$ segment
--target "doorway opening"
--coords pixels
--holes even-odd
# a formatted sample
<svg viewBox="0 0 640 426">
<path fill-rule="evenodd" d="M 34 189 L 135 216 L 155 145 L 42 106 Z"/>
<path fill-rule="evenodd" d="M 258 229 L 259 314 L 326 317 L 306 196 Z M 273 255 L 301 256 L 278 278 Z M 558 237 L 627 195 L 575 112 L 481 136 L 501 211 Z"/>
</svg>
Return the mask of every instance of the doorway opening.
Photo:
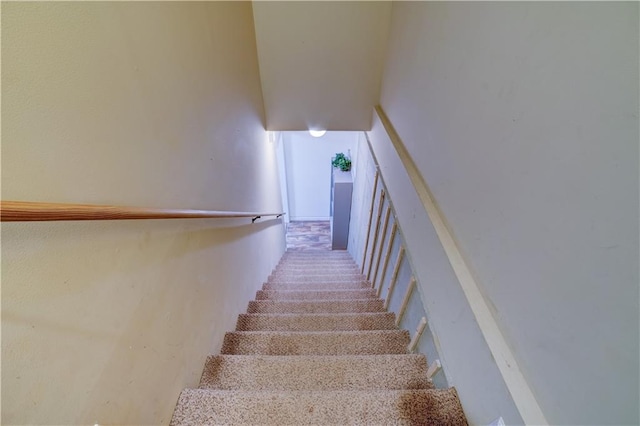
<svg viewBox="0 0 640 426">
<path fill-rule="evenodd" d="M 357 131 L 329 131 L 313 135 L 308 131 L 286 131 L 277 133 L 276 139 L 281 191 L 287 226 L 287 249 L 298 250 L 345 250 L 347 246 L 350 216 L 351 196 L 355 160 L 354 155 L 358 145 L 358 139 L 362 133 Z M 340 154 L 351 161 L 351 169 L 343 170 L 332 165 L 332 160 Z"/>
</svg>

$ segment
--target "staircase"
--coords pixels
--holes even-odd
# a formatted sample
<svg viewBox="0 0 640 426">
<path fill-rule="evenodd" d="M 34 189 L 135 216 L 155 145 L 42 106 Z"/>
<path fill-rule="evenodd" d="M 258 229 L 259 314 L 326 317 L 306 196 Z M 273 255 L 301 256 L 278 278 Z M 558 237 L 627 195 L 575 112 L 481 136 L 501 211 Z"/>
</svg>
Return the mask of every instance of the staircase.
<svg viewBox="0 0 640 426">
<path fill-rule="evenodd" d="M 220 355 L 208 356 L 198 389 L 184 389 L 180 396 L 170 425 L 256 424 L 267 425 L 301 425 L 306 424 L 329 425 L 363 424 L 428 425 L 467 425 L 455 388 L 435 390 L 427 378 L 427 361 L 424 355 L 408 353 L 409 333 L 395 327 L 395 315 L 384 311 L 382 302 L 364 279 L 350 255 L 343 251 L 287 251 L 268 281 L 249 304 L 247 313 L 239 315 L 236 330 L 226 334 Z"/>
</svg>

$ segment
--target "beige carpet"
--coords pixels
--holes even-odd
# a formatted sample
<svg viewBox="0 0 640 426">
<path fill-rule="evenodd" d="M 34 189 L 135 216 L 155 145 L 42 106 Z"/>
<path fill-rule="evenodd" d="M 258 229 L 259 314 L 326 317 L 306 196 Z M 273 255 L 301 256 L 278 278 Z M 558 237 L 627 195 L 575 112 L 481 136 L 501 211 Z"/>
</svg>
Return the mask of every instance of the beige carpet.
<svg viewBox="0 0 640 426">
<path fill-rule="evenodd" d="M 409 332 L 395 328 L 395 314 L 383 311 L 381 300 L 377 298 L 349 255 L 343 251 L 319 251 L 288 251 L 254 300 L 250 302 L 246 314 L 239 315 L 236 330 L 226 334 L 221 355 L 210 355 L 206 361 L 199 388 L 185 390 L 181 393 L 171 421 L 172 425 L 386 425 L 467 425 L 455 388 L 435 390 L 426 377 L 427 361 L 424 355 L 407 353 Z"/>
</svg>

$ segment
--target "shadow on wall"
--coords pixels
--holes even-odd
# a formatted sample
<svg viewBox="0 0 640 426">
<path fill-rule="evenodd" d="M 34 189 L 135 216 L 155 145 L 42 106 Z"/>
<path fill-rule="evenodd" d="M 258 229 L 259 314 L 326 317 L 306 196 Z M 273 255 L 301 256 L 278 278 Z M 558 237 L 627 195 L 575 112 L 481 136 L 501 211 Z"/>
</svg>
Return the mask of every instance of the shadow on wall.
<svg viewBox="0 0 640 426">
<path fill-rule="evenodd" d="M 272 219 L 251 223 L 249 218 L 237 219 L 214 219 L 82 222 L 14 223 L 2 225 L 2 281 L 3 387 L 13 391 L 3 394 L 3 423 L 69 424 L 74 423 L 145 424 L 169 422 L 174 402 L 182 388 L 196 385 L 205 355 L 217 351 L 225 331 L 231 328 L 238 314 L 275 264 L 280 252 L 273 247 L 279 241 L 284 246 L 281 220 Z M 247 259 L 273 256 L 273 262 L 262 262 L 264 271 L 246 267 Z M 55 250 L 44 250 L 46 240 L 56 240 Z M 60 387 L 72 389 L 63 399 L 59 394 Z M 147 395 L 142 403 L 134 395 Z"/>
</svg>

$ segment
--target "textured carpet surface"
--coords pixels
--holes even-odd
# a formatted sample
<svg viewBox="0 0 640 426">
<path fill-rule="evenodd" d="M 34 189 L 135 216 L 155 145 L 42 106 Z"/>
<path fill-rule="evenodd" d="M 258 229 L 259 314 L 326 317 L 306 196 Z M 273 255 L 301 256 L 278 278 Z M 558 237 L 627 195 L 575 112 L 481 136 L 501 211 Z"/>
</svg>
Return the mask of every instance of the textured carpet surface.
<svg viewBox="0 0 640 426">
<path fill-rule="evenodd" d="M 344 355 L 367 354 L 400 354 L 407 353 L 407 346 L 410 340 L 408 331 L 400 330 L 372 330 L 374 331 L 288 332 L 278 331 L 256 332 L 234 332 L 226 333 L 222 349 L 222 354 L 299 355 Z"/>
<path fill-rule="evenodd" d="M 412 425 L 451 426 L 467 424 L 454 388 L 442 390 L 305 391 L 227 391 L 204 389 L 186 389 L 180 396 L 172 421 L 173 425 L 260 425 L 264 424 L 277 425 Z"/>
<path fill-rule="evenodd" d="M 349 269 L 359 271 L 359 268 L 350 260 L 330 259 L 319 261 L 300 259 L 289 259 L 286 264 L 280 264 L 273 270 L 300 270 L 305 268 L 314 269 L 322 269 L 327 266 L 336 267 L 342 269 Z"/>
<path fill-rule="evenodd" d="M 263 290 L 338 290 L 371 288 L 371 284 L 363 280 L 364 281 L 345 282 L 325 281 L 313 283 L 303 283 L 294 281 L 276 282 L 268 282 L 263 285 Z"/>
<path fill-rule="evenodd" d="M 395 317 L 394 313 L 380 312 L 381 313 L 333 314 L 241 314 L 238 318 L 236 331 L 347 331 L 370 330 L 391 330 L 396 329 L 395 322 Z"/>
<path fill-rule="evenodd" d="M 274 273 L 292 273 L 323 274 L 327 272 L 326 268 L 331 266 L 333 274 L 348 273 L 361 273 L 360 269 L 355 265 L 348 261 L 338 261 L 316 262 L 315 263 L 307 262 L 296 263 L 295 261 L 288 261 L 288 263 L 283 265 L 279 265 L 274 269 Z"/>
<path fill-rule="evenodd" d="M 332 300 L 345 299 L 363 299 L 376 298 L 376 292 L 372 289 L 366 288 L 364 289 L 342 290 L 341 289 L 329 290 L 299 290 L 295 291 L 287 290 L 262 290 L 257 292 L 256 296 L 256 300 L 323 300 L 328 299 Z"/>
<path fill-rule="evenodd" d="M 408 353 L 409 331 L 396 329 L 394 314 L 384 311 L 383 304 L 346 251 L 316 250 L 318 241 L 299 235 L 296 240 L 304 246 L 287 251 L 254 300 L 249 302 L 247 312 L 238 317 L 236 330 L 226 333 L 220 355 L 211 355 L 207 359 L 198 389 L 185 389 L 180 395 L 171 421 L 171 425 L 390 425 L 467 425 L 455 388 L 434 389 L 426 374 L 428 363 L 424 355 Z"/>
<path fill-rule="evenodd" d="M 344 313 L 369 312 L 383 312 L 383 301 L 380 299 L 355 299 L 351 300 L 259 300 L 249 302 L 247 313 Z"/>
<path fill-rule="evenodd" d="M 304 268 L 308 272 L 314 271 L 322 273 L 323 271 L 326 273 L 325 268 L 329 266 L 332 267 L 347 271 L 361 272 L 359 267 L 351 259 L 333 258 L 326 258 L 321 260 L 313 259 L 299 258 L 297 259 L 292 258 L 284 260 L 274 268 L 274 271 L 300 271 Z"/>
<path fill-rule="evenodd" d="M 274 271 L 269 278 L 283 278 L 298 279 L 302 277 L 321 277 L 326 280 L 327 274 L 321 270 L 315 270 L 311 271 Z M 363 280 L 367 279 L 359 271 L 353 270 L 346 270 L 338 271 L 334 268 L 329 268 L 336 273 L 332 277 L 340 278 L 335 281 L 350 281 L 358 279 Z"/>
<path fill-rule="evenodd" d="M 314 274 L 298 273 L 298 274 L 271 276 L 269 280 L 271 282 L 302 282 L 300 283 L 309 282 L 313 283 L 330 281 L 333 282 L 342 282 L 346 283 L 354 281 L 363 281 L 365 280 L 364 276 L 358 273 L 351 274 L 333 275 L 328 276 L 327 274 Z"/>
<path fill-rule="evenodd" d="M 247 356 L 231 355 L 209 356 L 200 383 L 200 388 L 210 388 L 230 390 L 318 390 L 417 389 L 427 389 L 432 387 L 426 378 L 427 364 L 424 355 L 407 355 L 295 356 Z"/>
</svg>

